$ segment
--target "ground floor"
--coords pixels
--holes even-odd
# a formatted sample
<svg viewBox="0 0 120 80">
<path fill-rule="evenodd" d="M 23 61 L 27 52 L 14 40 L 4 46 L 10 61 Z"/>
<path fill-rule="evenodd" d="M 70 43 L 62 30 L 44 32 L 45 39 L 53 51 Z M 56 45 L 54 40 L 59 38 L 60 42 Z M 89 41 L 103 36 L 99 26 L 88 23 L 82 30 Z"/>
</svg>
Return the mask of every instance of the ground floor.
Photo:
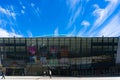
<svg viewBox="0 0 120 80">
<path fill-rule="evenodd" d="M 48 76 L 5 76 L 6 79 L 4 80 L 120 80 L 120 77 L 60 77 L 52 76 L 52 78 L 51 78 Z"/>
<path fill-rule="evenodd" d="M 32 67 L 30 66 L 25 68 L 23 67 L 5 67 L 3 68 L 5 72 L 6 75 L 9 76 L 24 76 L 22 75 L 31 76 L 40 76 L 44 75 L 48 76 L 49 74 L 48 70 L 49 71 L 50 70 L 52 71 L 52 75 L 55 76 L 84 76 L 82 77 L 89 76 L 119 76 L 120 74 L 120 68 L 119 66 L 115 67 L 116 66 L 112 67 L 114 66 L 108 67 L 110 66 L 105 67 L 93 68 L 85 68 L 87 69 L 83 68 L 79 69 L 75 68 L 65 67 L 48 67 L 50 68 L 46 67 L 38 67 L 36 66 Z"/>
</svg>

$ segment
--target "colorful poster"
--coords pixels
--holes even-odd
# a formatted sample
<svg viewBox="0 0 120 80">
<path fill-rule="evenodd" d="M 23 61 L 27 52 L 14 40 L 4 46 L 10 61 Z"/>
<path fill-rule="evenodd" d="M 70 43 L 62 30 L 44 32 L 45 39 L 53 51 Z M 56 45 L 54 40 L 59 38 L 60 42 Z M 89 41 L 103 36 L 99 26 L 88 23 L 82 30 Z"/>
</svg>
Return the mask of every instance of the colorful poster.
<svg viewBox="0 0 120 80">
<path fill-rule="evenodd" d="M 67 58 L 61 58 L 59 61 L 60 64 L 68 64 L 69 63 L 69 59 Z"/>
<path fill-rule="evenodd" d="M 36 50 L 37 50 L 36 46 L 29 46 L 28 49 L 29 56 L 28 61 L 28 63 L 36 63 L 37 58 L 36 57 Z"/>
<path fill-rule="evenodd" d="M 67 47 L 61 47 L 60 52 L 60 56 L 63 57 L 68 57 L 68 52 L 69 54 L 68 49 Z"/>
<path fill-rule="evenodd" d="M 46 57 L 41 57 L 40 60 L 42 64 L 46 64 L 47 62 L 47 61 Z"/>
<path fill-rule="evenodd" d="M 34 46 L 29 46 L 28 49 L 30 55 L 35 55 L 36 53 L 36 47 Z"/>
<path fill-rule="evenodd" d="M 53 58 L 57 58 L 58 48 L 55 46 L 51 46 L 50 49 L 50 57 Z"/>
<path fill-rule="evenodd" d="M 40 47 L 40 55 L 44 57 L 45 56 L 47 56 L 48 52 L 47 46 L 44 46 Z"/>
<path fill-rule="evenodd" d="M 30 56 L 29 59 L 29 63 L 36 63 L 37 59 L 36 56 Z"/>
<path fill-rule="evenodd" d="M 52 66 L 58 66 L 58 60 L 56 59 L 50 59 L 49 61 L 49 65 Z"/>
</svg>

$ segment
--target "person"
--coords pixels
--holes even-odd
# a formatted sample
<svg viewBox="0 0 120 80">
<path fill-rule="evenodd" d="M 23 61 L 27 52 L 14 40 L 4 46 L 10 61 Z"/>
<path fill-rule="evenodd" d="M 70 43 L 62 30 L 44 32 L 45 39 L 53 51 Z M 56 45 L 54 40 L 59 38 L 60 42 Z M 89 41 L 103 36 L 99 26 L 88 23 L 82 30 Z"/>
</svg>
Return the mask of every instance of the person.
<svg viewBox="0 0 120 80">
<path fill-rule="evenodd" d="M 22 72 L 22 76 L 25 76 L 25 72 Z"/>
<path fill-rule="evenodd" d="M 5 74 L 2 70 L 1 76 L 2 76 L 1 80 L 2 79 L 4 78 L 5 80 Z"/>
<path fill-rule="evenodd" d="M 52 77 L 52 72 L 53 71 L 49 70 L 49 75 L 51 79 Z"/>
<path fill-rule="evenodd" d="M 44 76 L 46 76 L 46 71 L 43 72 Z"/>
</svg>

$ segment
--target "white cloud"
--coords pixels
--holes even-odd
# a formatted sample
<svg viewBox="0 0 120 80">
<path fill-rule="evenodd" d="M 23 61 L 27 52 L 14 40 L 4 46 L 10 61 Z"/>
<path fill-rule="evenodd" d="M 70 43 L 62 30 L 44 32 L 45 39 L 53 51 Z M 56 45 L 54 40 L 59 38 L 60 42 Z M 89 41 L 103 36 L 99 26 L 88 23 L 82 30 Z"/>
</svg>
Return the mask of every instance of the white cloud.
<svg viewBox="0 0 120 80">
<path fill-rule="evenodd" d="M 41 14 L 39 7 L 35 8 L 34 7 L 34 11 L 37 16 L 40 17 L 40 12 Z"/>
<path fill-rule="evenodd" d="M 90 26 L 90 23 L 88 21 L 84 20 L 85 21 L 82 21 L 81 25 L 86 26 L 84 27 Z"/>
<path fill-rule="evenodd" d="M 91 32 L 95 30 L 97 28 L 102 24 L 104 23 L 107 18 L 111 16 L 111 14 L 115 11 L 116 7 L 120 4 L 119 0 L 105 0 L 110 2 L 109 3 L 106 7 L 107 8 L 101 9 L 103 8 L 99 8 L 99 6 L 97 4 L 93 5 L 96 9 L 95 10 L 93 13 L 93 15 L 97 17 L 96 21 L 95 21 L 93 26 L 89 32 Z"/>
<path fill-rule="evenodd" d="M 32 32 L 31 31 L 27 31 L 28 35 L 28 37 L 33 37 Z"/>
<path fill-rule="evenodd" d="M 13 23 L 16 21 L 16 14 L 14 10 L 14 7 L 12 6 L 8 6 L 4 8 L 0 6 L 0 16 L 1 14 L 3 18 L 1 19 L 0 20 L 0 37 L 15 37 L 13 36 L 18 37 L 23 37 L 23 35 L 19 34 L 17 33 L 19 32 L 15 32 L 14 28 L 13 28 L 10 26 L 14 26 L 17 24 Z M 8 28 L 9 27 L 11 28 L 11 32 L 10 30 L 6 30 L 6 28 Z"/>
<path fill-rule="evenodd" d="M 19 0 L 19 3 L 23 9 L 27 9 L 26 8 L 23 4 L 21 0 Z"/>
<path fill-rule="evenodd" d="M 97 21 L 96 19 L 94 26 L 98 25 L 96 24 L 101 24 L 102 19 L 104 19 L 105 15 L 107 19 L 107 16 L 108 10 L 99 8 L 99 6 L 96 6 L 96 9 L 93 13 L 93 15 L 97 17 Z"/>
<path fill-rule="evenodd" d="M 24 10 L 21 10 L 21 13 L 24 14 L 25 13 Z"/>
<path fill-rule="evenodd" d="M 103 29 L 101 29 L 98 36 L 102 36 L 102 35 L 110 37 L 119 36 L 120 36 L 120 12 L 114 17 L 113 18 Z"/>
<path fill-rule="evenodd" d="M 10 27 L 10 30 L 3 29 L 7 27 L 5 26 L 8 25 L 12 26 L 13 25 L 11 23 L 1 19 L 0 22 L 0 37 L 15 37 L 13 36 L 18 37 L 23 37 L 23 35 L 18 33 L 21 33 L 17 31 L 18 32 L 15 31 L 13 27 Z"/>
<path fill-rule="evenodd" d="M 82 27 L 79 31 L 77 35 L 78 36 L 82 37 L 80 36 L 86 36 L 88 34 L 85 34 L 87 29 L 87 27 Z"/>
<path fill-rule="evenodd" d="M 68 28 L 72 26 L 76 19 L 79 15 L 81 11 L 81 5 L 71 16 L 69 20 L 68 27 Z"/>
<path fill-rule="evenodd" d="M 100 7 L 96 4 L 94 4 L 93 7 L 97 9 Z"/>
<path fill-rule="evenodd" d="M 73 25 L 76 21 L 76 20 L 82 16 L 85 8 L 84 7 L 87 3 L 89 0 L 67 0 L 67 2 L 66 2 L 70 9 L 70 16 L 67 27 L 68 28 L 72 27 Z M 83 5 L 84 5 L 84 6 L 83 7 Z"/>
<path fill-rule="evenodd" d="M 77 36 L 82 36 L 80 37 L 84 36 L 88 36 L 88 34 L 85 34 L 88 28 L 89 25 L 90 27 L 90 23 L 87 21 L 85 20 L 81 22 L 82 27 L 81 28 L 77 34 Z M 84 27 L 83 28 L 83 26 L 84 26 Z"/>
<path fill-rule="evenodd" d="M 21 7 L 24 9 L 27 7 L 23 6 Z"/>
<path fill-rule="evenodd" d="M 71 37 L 71 36 L 75 36 L 76 32 L 76 27 L 74 27 L 74 28 L 70 33 L 66 34 L 66 36 Z"/>
<path fill-rule="evenodd" d="M 2 28 L 6 27 L 7 23 L 5 20 L 1 19 L 0 20 L 0 27 L 2 27 Z"/>
<path fill-rule="evenodd" d="M 40 17 L 40 14 L 41 12 L 39 7 L 36 7 L 34 3 L 32 3 L 30 4 L 32 8 L 31 8 L 34 15 L 37 15 L 35 16 Z"/>
<path fill-rule="evenodd" d="M 31 3 L 31 7 L 34 7 L 36 5 L 33 3 Z"/>
<path fill-rule="evenodd" d="M 8 31 L 4 29 L 0 28 L 0 37 L 15 37 L 13 36 L 18 37 L 23 37 L 23 35 L 17 34 L 14 32 L 14 30 L 11 32 Z"/>
<path fill-rule="evenodd" d="M 3 13 L 4 15 L 12 17 L 14 19 L 16 19 L 16 13 L 14 13 L 14 11 L 13 6 L 8 7 L 11 9 L 6 9 L 0 6 L 0 13 Z"/>
<path fill-rule="evenodd" d="M 57 27 L 54 32 L 54 36 L 59 36 L 58 29 Z"/>
<path fill-rule="evenodd" d="M 79 4 L 80 0 L 66 0 L 66 4 L 69 6 L 70 10 L 72 10 L 77 6 L 75 5 Z"/>
<path fill-rule="evenodd" d="M 78 16 L 79 16 L 81 9 L 81 4 L 79 7 L 76 5 L 80 4 L 80 1 L 82 0 L 66 0 L 66 4 L 67 4 L 70 10 L 71 14 L 70 19 L 69 17 L 69 21 L 67 27 L 68 28 L 70 28 L 73 24 Z"/>
<path fill-rule="evenodd" d="M 0 7 L 0 12 L 5 13 L 3 14 L 10 15 L 11 14 L 9 10 L 3 9 L 5 8 Z"/>
</svg>

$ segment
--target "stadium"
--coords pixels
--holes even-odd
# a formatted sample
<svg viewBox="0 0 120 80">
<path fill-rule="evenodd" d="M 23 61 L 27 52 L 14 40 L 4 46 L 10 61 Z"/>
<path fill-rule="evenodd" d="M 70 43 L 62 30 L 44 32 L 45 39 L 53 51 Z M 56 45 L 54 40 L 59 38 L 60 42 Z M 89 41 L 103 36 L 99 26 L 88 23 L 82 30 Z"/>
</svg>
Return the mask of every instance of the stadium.
<svg viewBox="0 0 120 80">
<path fill-rule="evenodd" d="M 56 76 L 116 76 L 120 75 L 120 64 L 119 66 L 120 60 L 120 41 L 119 37 L 46 37 L 28 38 L 23 38 L 13 37 L 9 38 L 0 38 L 0 69 L 1 71 L 4 70 L 7 76 L 18 76 L 22 75 L 31 76 L 38 76 L 43 75 L 44 70 L 46 72 L 46 76 L 48 74 L 48 70 L 51 70 L 53 75 Z"/>
</svg>

